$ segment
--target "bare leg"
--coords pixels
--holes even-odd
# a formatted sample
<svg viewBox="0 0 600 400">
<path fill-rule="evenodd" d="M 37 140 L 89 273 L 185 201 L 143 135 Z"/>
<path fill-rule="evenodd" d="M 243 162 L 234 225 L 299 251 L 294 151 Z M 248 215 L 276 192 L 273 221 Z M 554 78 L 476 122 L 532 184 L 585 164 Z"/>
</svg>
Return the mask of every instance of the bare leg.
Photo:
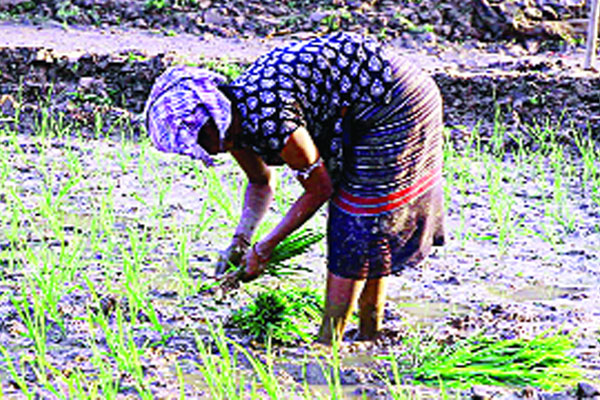
<svg viewBox="0 0 600 400">
<path fill-rule="evenodd" d="M 381 277 L 383 278 L 368 279 L 362 291 L 359 301 L 359 311 L 360 323 L 358 340 L 371 340 L 375 339 L 377 334 L 381 328 L 385 304 L 387 284 L 387 277 Z"/>
<path fill-rule="evenodd" d="M 325 308 L 322 323 L 320 328 L 318 342 L 328 344 L 332 341 L 334 336 L 339 339 L 341 339 L 348 320 L 352 312 L 359 294 L 363 288 L 366 279 L 359 280 L 340 277 L 328 271 Z"/>
</svg>

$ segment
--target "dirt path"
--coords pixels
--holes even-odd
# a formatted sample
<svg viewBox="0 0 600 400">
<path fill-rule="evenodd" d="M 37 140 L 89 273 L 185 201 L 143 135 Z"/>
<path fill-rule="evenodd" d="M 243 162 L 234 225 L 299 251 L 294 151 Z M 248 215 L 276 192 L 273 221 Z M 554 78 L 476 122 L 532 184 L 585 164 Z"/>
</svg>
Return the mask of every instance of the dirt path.
<svg viewBox="0 0 600 400">
<path fill-rule="evenodd" d="M 213 58 L 227 56 L 233 61 L 249 61 L 270 48 L 279 41 L 241 40 L 224 39 L 215 37 L 210 40 L 203 39 L 190 34 L 181 34 L 171 37 L 140 30 L 99 29 L 87 27 L 64 27 L 57 24 L 47 25 L 43 27 L 18 25 L 10 23 L 1 23 L 0 28 L 0 47 L 43 47 L 51 49 L 60 54 L 65 54 L 75 58 L 85 53 L 110 54 L 135 50 L 143 51 L 149 56 L 171 52 L 194 58 L 200 57 Z"/>
<path fill-rule="evenodd" d="M 52 22 L 42 26 L 22 25 L 3 21 L 0 25 L 0 47 L 42 47 L 51 49 L 56 53 L 75 58 L 85 53 L 110 54 L 135 50 L 140 51 L 150 56 L 170 52 L 188 60 L 201 59 L 221 58 L 248 63 L 266 51 L 289 40 L 311 37 L 311 32 L 267 39 L 258 38 L 252 39 L 223 38 L 210 35 L 202 37 L 183 33 L 171 37 L 145 30 L 112 28 L 104 29 L 85 27 L 63 26 Z M 419 48 L 400 47 L 400 43 L 392 41 L 389 45 L 397 49 L 405 56 L 417 62 L 421 67 L 430 72 L 441 69 L 472 73 L 492 73 L 496 71 L 509 71 L 517 64 L 534 64 L 545 63 L 545 74 L 587 75 L 592 74 L 581 70 L 584 48 L 575 48 L 559 53 L 550 52 L 535 54 L 519 45 L 509 46 L 468 44 L 461 46 L 449 44 L 422 43 Z"/>
</svg>

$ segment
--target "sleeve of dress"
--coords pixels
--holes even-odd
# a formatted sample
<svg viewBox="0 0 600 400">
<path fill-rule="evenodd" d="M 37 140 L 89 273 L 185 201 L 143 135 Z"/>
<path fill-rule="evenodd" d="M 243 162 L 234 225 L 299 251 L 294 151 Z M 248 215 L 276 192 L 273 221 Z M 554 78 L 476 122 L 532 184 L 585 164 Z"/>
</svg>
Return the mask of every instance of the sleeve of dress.
<svg viewBox="0 0 600 400">
<path fill-rule="evenodd" d="M 293 101 L 285 102 L 282 98 L 278 98 L 274 105 L 261 105 L 255 110 L 255 115 L 249 117 L 256 121 L 257 134 L 255 151 L 267 159 L 273 159 L 278 158 L 280 154 L 292 133 L 302 126 L 306 126 L 302 109 L 297 102 Z"/>
</svg>

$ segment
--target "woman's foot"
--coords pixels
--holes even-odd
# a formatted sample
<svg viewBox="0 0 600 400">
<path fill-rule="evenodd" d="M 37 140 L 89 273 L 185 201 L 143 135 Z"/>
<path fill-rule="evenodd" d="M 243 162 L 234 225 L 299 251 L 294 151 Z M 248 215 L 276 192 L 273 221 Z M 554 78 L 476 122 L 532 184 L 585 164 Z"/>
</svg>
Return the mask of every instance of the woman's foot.
<svg viewBox="0 0 600 400">
<path fill-rule="evenodd" d="M 328 272 L 325 310 L 324 311 L 322 322 L 319 332 L 318 342 L 330 344 L 335 337 L 339 342 L 343 336 L 346 324 L 353 310 L 358 297 L 364 285 L 365 280 L 360 280 L 340 277 Z"/>
<path fill-rule="evenodd" d="M 358 301 L 359 305 L 359 320 L 360 318 L 359 331 L 357 338 L 359 340 L 376 340 L 381 329 L 385 304 L 387 283 L 385 276 L 380 278 L 373 278 L 367 280 Z"/>
</svg>

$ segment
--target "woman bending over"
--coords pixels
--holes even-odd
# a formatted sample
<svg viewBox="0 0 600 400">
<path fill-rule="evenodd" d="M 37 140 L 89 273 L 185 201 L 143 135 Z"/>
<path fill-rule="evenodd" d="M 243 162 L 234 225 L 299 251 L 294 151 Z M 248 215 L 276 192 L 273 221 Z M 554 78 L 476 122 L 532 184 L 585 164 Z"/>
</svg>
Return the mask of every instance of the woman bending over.
<svg viewBox="0 0 600 400">
<path fill-rule="evenodd" d="M 334 335 L 341 338 L 355 303 L 359 305 L 359 339 L 374 339 L 381 327 L 388 276 L 420 261 L 431 251 L 431 245 L 443 243 L 442 148 L 442 105 L 439 91 L 432 79 L 408 61 L 385 49 L 374 40 L 353 34 L 339 33 L 279 47 L 259 58 L 236 80 L 227 84 L 222 76 L 204 69 L 191 67 L 172 67 L 156 80 L 146 106 L 147 128 L 154 144 L 162 151 L 185 154 L 212 166 L 211 155 L 229 151 L 247 176 L 248 181 L 241 218 L 228 248 L 217 266 L 217 274 L 223 274 L 228 261 L 244 266 L 242 280 L 252 280 L 261 274 L 275 246 L 309 219 L 325 202 L 329 202 L 327 229 L 327 288 L 325 309 L 318 340 L 328 344 Z M 273 196 L 272 177 L 269 166 L 286 164 L 293 170 L 304 191 L 273 230 L 252 245 L 250 241 Z"/>
</svg>

